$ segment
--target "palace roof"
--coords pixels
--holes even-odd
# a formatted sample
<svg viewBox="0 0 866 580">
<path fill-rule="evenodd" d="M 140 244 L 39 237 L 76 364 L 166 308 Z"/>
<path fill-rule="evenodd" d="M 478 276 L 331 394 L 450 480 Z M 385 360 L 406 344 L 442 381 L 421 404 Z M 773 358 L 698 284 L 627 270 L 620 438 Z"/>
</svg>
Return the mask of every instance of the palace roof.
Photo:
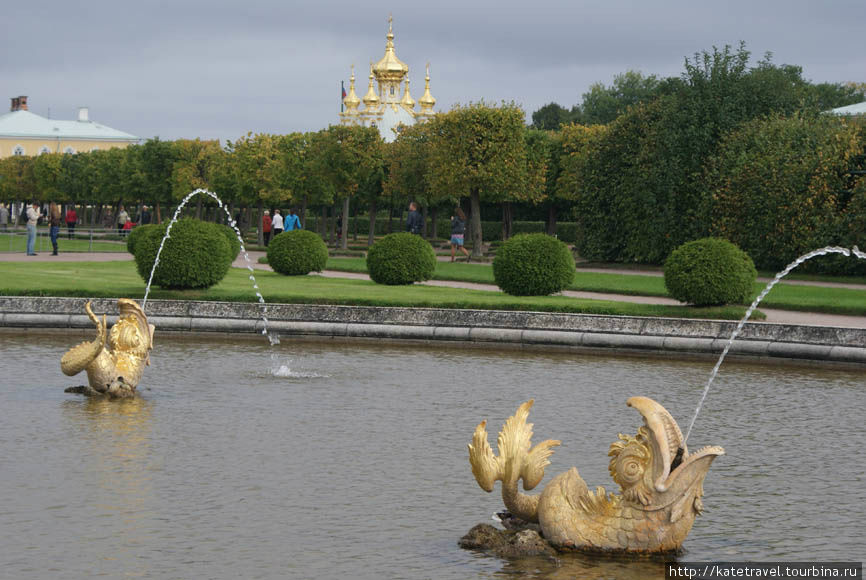
<svg viewBox="0 0 866 580">
<path fill-rule="evenodd" d="M 88 120 L 78 121 L 69 121 L 50 119 L 34 114 L 27 110 L 17 110 L 0 115 L 0 138 L 16 137 L 25 138 L 49 138 L 97 140 L 138 141 L 139 137 Z"/>
</svg>

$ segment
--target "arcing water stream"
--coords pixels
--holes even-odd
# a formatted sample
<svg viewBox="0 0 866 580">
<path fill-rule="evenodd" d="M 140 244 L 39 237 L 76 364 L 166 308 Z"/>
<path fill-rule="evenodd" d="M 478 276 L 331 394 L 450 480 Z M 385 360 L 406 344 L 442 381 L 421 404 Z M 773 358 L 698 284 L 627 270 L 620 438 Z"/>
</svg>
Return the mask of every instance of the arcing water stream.
<svg viewBox="0 0 866 580">
<path fill-rule="evenodd" d="M 817 249 L 801 256 L 791 263 L 782 271 L 778 273 L 775 277 L 754 300 L 733 332 L 711 373 L 689 426 L 682 445 L 686 443 L 712 383 L 722 363 L 739 333 L 758 305 L 779 281 L 801 264 L 817 256 L 822 256 L 832 253 L 841 254 L 847 256 L 853 255 L 860 259 L 866 259 L 866 253 L 860 251 L 856 245 L 850 249 L 832 246 Z"/>
<path fill-rule="evenodd" d="M 199 188 L 188 194 L 178 206 L 167 228 L 156 255 L 155 261 L 148 280 L 141 309 L 145 309 L 154 274 L 159 264 L 160 257 L 164 244 L 170 237 L 171 228 L 177 220 L 183 208 L 191 198 L 198 194 L 205 194 L 216 200 L 220 208 L 225 211 L 229 225 L 234 230 L 249 271 L 249 277 L 261 308 L 261 315 L 263 323 L 262 334 L 268 337 L 271 345 L 279 344 L 279 336 L 268 332 L 267 306 L 255 279 L 253 266 L 245 247 L 241 233 L 227 208 L 216 194 L 206 189 Z"/>
</svg>

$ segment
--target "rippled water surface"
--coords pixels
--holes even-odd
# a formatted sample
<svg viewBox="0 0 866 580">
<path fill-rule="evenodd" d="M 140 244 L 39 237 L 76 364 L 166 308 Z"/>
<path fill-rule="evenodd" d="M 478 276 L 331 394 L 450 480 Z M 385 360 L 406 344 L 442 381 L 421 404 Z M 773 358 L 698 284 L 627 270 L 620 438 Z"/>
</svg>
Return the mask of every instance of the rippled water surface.
<svg viewBox="0 0 866 580">
<path fill-rule="evenodd" d="M 80 337 L 0 334 L 0 577 L 19 578 L 447 578 L 662 578 L 662 564 L 576 557 L 512 562 L 461 550 L 455 543 L 468 529 L 502 507 L 499 491 L 486 495 L 472 479 L 465 448 L 478 421 L 488 418 L 492 444 L 501 423 L 523 401 L 534 396 L 535 439 L 561 438 L 544 481 L 575 464 L 588 484 L 614 488 L 607 471 L 607 449 L 618 432 L 634 433 L 642 420 L 624 401 L 637 394 L 658 399 L 686 426 L 713 362 L 443 348 L 328 344 L 287 341 L 273 348 L 264 341 L 227 342 L 158 337 L 137 401 L 98 402 L 63 393 L 63 387 L 84 382 L 84 375 L 71 379 L 60 374 L 59 359 Z M 863 524 L 866 507 L 863 452 L 866 442 L 862 411 L 866 397 L 862 371 L 785 365 L 749 365 L 727 361 L 688 441 L 693 449 L 710 444 L 725 446 L 727 455 L 716 460 L 705 482 L 705 515 L 698 519 L 686 543 L 685 560 L 864 560 Z"/>
</svg>

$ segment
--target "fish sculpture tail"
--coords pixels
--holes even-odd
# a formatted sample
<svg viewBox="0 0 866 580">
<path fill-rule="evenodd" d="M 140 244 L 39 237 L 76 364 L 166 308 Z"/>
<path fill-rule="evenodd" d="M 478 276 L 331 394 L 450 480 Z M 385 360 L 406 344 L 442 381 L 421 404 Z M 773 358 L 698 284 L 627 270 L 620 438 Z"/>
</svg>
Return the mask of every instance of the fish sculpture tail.
<svg viewBox="0 0 866 580">
<path fill-rule="evenodd" d="M 84 342 L 70 349 L 61 359 L 61 369 L 64 374 L 68 376 L 72 376 L 77 374 L 86 368 L 90 363 L 96 359 L 103 350 L 107 339 L 108 334 L 106 328 L 106 318 L 104 314 L 101 321 L 91 310 L 91 303 L 89 300 L 85 307 L 88 316 L 97 328 L 97 336 L 92 342 Z"/>
<path fill-rule="evenodd" d="M 470 462 L 473 474 L 480 487 L 488 492 L 492 492 L 496 481 L 502 481 L 502 495 L 505 504 L 512 514 L 522 519 L 534 522 L 538 521 L 538 504 L 539 496 L 531 496 L 521 493 L 518 489 L 518 481 L 522 479 L 524 490 L 531 490 L 540 483 L 544 475 L 544 468 L 551 463 L 547 459 L 554 453 L 552 448 L 561 444 L 560 440 L 546 440 L 532 448 L 531 443 L 533 424 L 527 422 L 529 411 L 535 401 L 529 400 L 521 405 L 513 416 L 509 417 L 499 434 L 497 442 L 499 456 L 494 454 L 489 444 L 485 420 L 476 427 L 472 442 L 468 445 Z"/>
</svg>

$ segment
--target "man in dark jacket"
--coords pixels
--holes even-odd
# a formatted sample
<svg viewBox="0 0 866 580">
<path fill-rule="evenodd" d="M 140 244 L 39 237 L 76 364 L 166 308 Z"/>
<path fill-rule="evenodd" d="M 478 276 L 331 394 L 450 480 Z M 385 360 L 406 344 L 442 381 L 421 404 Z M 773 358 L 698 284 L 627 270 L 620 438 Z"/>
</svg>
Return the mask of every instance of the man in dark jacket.
<svg viewBox="0 0 866 580">
<path fill-rule="evenodd" d="M 411 202 L 409 208 L 409 212 L 407 220 L 406 229 L 409 232 L 420 236 L 422 229 L 423 219 L 421 213 L 417 209 L 417 205 L 415 202 Z"/>
</svg>

